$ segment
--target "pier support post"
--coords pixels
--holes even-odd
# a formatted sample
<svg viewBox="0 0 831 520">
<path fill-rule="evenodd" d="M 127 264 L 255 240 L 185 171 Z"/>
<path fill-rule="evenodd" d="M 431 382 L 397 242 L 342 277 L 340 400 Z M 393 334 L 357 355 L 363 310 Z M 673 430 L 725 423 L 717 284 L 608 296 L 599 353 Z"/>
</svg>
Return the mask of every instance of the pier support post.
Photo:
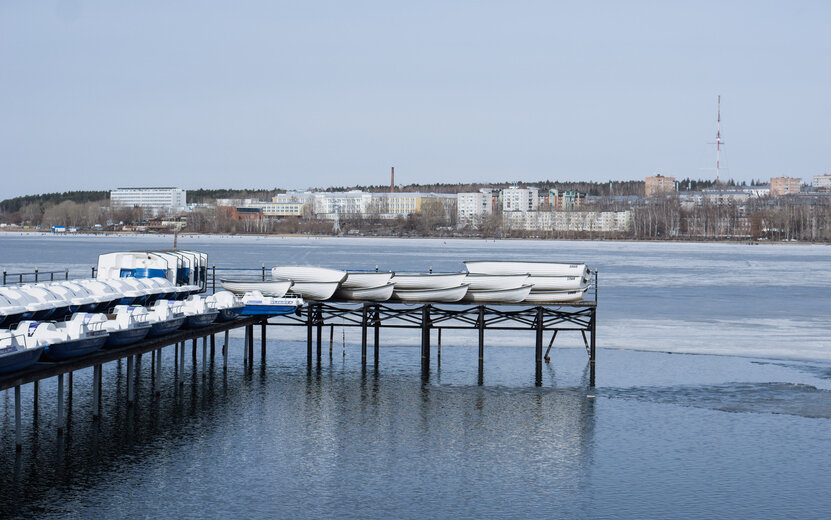
<svg viewBox="0 0 831 520">
<path fill-rule="evenodd" d="M 306 308 L 307 316 L 307 363 L 309 367 L 311 367 L 312 361 L 312 352 L 313 330 L 313 304 L 307 304 Z"/>
<path fill-rule="evenodd" d="M 101 364 L 93 366 L 93 400 L 92 405 L 93 411 L 92 415 L 93 419 L 99 419 L 100 398 L 100 394 L 101 388 L 99 385 L 99 375 L 101 371 Z"/>
<path fill-rule="evenodd" d="M 431 322 L 431 304 L 425 304 L 422 308 L 422 321 L 421 325 L 422 329 L 422 344 L 421 355 L 423 368 L 429 369 L 430 359 L 430 344 Z"/>
<path fill-rule="evenodd" d="M 22 451 L 22 431 L 21 418 L 21 391 L 19 385 L 15 387 L 14 393 L 15 407 L 15 445 L 16 451 Z"/>
<path fill-rule="evenodd" d="M 591 315 L 590 328 L 590 350 L 589 354 L 590 358 L 589 360 L 590 366 L 590 380 L 589 384 L 591 388 L 595 386 L 596 345 L 596 308 L 593 308 Z"/>
<path fill-rule="evenodd" d="M 193 338 L 192 341 L 192 363 L 194 368 L 194 372 L 195 372 L 197 360 L 197 338 Z"/>
<path fill-rule="evenodd" d="M 329 353 L 330 361 L 331 361 L 333 357 L 333 353 L 334 331 L 334 324 L 330 324 L 330 336 Z"/>
<path fill-rule="evenodd" d="M 267 327 L 267 318 L 264 318 L 261 322 L 261 338 L 260 336 L 261 342 L 261 364 L 264 364 L 266 360 L 267 342 L 267 337 L 266 333 Z"/>
<path fill-rule="evenodd" d="M 128 407 L 133 405 L 135 397 L 134 378 L 134 356 L 128 356 L 127 361 L 127 377 L 126 381 L 127 389 L 127 403 Z M 178 355 L 178 348 L 177 349 L 177 357 Z"/>
<path fill-rule="evenodd" d="M 249 366 L 253 369 L 253 363 L 254 341 L 254 328 L 253 324 L 247 325 L 248 335 L 248 343 L 247 347 L 248 349 L 248 354 Z"/>
<path fill-rule="evenodd" d="M 478 325 L 478 359 L 480 367 L 483 365 L 484 349 L 485 316 L 485 311 L 484 306 L 480 305 L 479 308 L 479 313 L 477 327 Z"/>
<path fill-rule="evenodd" d="M 229 348 L 229 332 L 230 331 L 226 330 L 224 335 L 223 354 L 223 370 L 227 371 L 228 360 Z"/>
<path fill-rule="evenodd" d="M 362 333 L 361 350 L 361 357 L 362 367 L 366 367 L 367 349 L 367 340 L 368 336 L 367 325 L 368 327 L 367 319 L 368 307 L 366 303 L 362 306 L 361 329 Z"/>
<path fill-rule="evenodd" d="M 535 326 L 536 330 L 535 353 L 535 361 L 538 365 L 542 363 L 543 333 L 543 307 L 539 306 L 536 309 L 536 313 Z"/>
<path fill-rule="evenodd" d="M 57 432 L 60 437 L 63 433 L 64 423 L 64 374 L 58 374 L 57 379 L 58 386 L 57 391 Z"/>
<path fill-rule="evenodd" d="M 323 327 L 322 309 L 321 304 L 318 304 L 316 314 L 316 355 L 318 364 L 319 366 L 321 362 L 322 350 L 322 325 Z"/>
<path fill-rule="evenodd" d="M 549 354 L 554 342 L 558 332 L 559 331 L 555 329 L 544 356 L 544 361 L 549 364 L 550 360 Z M 585 334 L 583 331 L 584 341 L 585 339 Z"/>
<path fill-rule="evenodd" d="M 215 358 L 215 334 L 212 333 L 210 336 L 210 357 L 212 362 L 212 364 Z"/>
<path fill-rule="evenodd" d="M 248 367 L 248 350 L 249 334 L 249 330 L 248 326 L 244 326 L 244 337 L 243 348 L 244 360 L 243 358 L 244 363 L 244 367 Z"/>
<path fill-rule="evenodd" d="M 440 366 L 441 364 L 441 358 L 442 336 L 442 328 L 438 328 L 437 331 L 438 331 L 437 336 L 437 365 Z"/>
<path fill-rule="evenodd" d="M 374 364 L 375 368 L 378 368 L 379 362 L 380 330 L 380 313 L 377 305 L 376 304 L 373 318 L 374 328 Z"/>
</svg>

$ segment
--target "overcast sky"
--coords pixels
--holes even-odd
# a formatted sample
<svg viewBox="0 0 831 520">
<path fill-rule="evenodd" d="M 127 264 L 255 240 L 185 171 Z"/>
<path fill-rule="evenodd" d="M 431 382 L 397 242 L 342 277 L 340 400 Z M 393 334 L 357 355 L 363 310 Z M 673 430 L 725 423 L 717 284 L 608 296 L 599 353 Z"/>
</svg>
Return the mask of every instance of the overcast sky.
<svg viewBox="0 0 831 520">
<path fill-rule="evenodd" d="M 43 192 L 140 186 L 297 188 L 389 183 L 389 166 L 396 166 L 396 183 L 519 180 L 580 180 L 639 179 L 657 172 L 677 177 L 714 178 L 716 97 L 722 95 L 725 176 L 740 180 L 785 175 L 806 178 L 831 171 L 831 38 L 828 33 L 831 2 L 732 2 L 378 1 L 201 1 L 124 2 L 0 0 L 0 198 Z"/>
</svg>

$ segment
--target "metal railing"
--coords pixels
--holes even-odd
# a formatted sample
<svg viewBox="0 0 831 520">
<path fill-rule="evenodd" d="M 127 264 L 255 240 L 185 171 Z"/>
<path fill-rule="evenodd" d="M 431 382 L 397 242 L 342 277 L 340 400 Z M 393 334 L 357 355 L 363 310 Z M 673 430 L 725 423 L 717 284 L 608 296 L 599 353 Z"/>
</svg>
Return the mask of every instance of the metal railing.
<svg viewBox="0 0 831 520">
<path fill-rule="evenodd" d="M 217 279 L 218 281 L 217 271 L 220 271 L 220 277 L 224 272 L 236 279 L 254 281 L 252 280 L 266 281 L 267 276 L 270 272 L 263 263 L 260 268 L 246 268 L 224 267 L 218 267 L 214 264 L 209 268 L 210 274 L 210 281 L 209 286 L 214 294 L 217 289 Z"/>
<path fill-rule="evenodd" d="M 2 273 L 2 285 L 6 285 L 10 283 L 22 283 L 32 281 L 36 283 L 40 281 L 53 281 L 58 279 L 69 280 L 69 269 L 57 271 L 40 271 L 36 266 L 32 272 L 10 273 L 5 270 Z"/>
</svg>

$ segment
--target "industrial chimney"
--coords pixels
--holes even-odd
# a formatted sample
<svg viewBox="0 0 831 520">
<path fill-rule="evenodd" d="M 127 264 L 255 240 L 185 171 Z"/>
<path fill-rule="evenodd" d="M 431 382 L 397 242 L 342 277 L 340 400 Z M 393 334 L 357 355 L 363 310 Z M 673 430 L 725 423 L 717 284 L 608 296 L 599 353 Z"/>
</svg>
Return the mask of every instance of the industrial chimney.
<svg viewBox="0 0 831 520">
<path fill-rule="evenodd" d="M 391 167 L 391 178 L 390 189 L 390 193 L 394 193 L 394 167 Z"/>
</svg>

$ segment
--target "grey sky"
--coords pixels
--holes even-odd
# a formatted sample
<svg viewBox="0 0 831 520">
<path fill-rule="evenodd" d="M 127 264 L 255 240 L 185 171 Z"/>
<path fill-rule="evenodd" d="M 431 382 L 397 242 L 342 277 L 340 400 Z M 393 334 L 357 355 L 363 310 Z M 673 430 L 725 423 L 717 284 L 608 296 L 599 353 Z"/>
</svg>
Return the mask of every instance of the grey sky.
<svg viewBox="0 0 831 520">
<path fill-rule="evenodd" d="M 727 177 L 746 180 L 787 174 L 807 178 L 831 170 L 829 2 L 575 2 L 531 1 L 411 2 L 307 1 L 279 2 L 121 2 L 0 0 L 0 197 L 77 189 L 107 189 L 127 185 L 199 187 L 287 187 L 388 183 L 390 166 L 395 165 L 397 183 L 554 179 L 579 180 L 637 179 L 658 171 L 678 177 L 713 177 L 714 147 L 716 96 L 721 93 Z"/>
</svg>

